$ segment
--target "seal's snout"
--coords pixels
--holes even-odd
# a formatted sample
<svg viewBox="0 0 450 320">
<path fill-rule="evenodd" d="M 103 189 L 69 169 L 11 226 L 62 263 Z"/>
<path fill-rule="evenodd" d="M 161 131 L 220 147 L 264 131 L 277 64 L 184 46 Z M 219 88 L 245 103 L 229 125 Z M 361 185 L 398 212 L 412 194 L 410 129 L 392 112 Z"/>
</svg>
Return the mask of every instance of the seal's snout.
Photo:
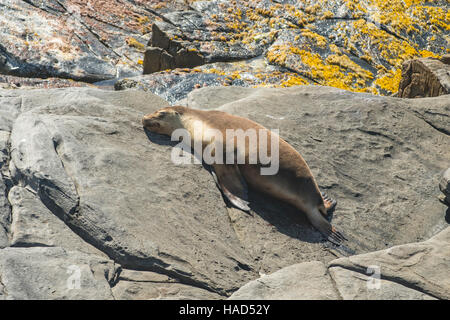
<svg viewBox="0 0 450 320">
<path fill-rule="evenodd" d="M 155 119 L 153 116 L 154 115 L 147 115 L 142 118 L 142 125 L 146 128 L 150 128 L 148 129 L 155 128 L 159 128 L 160 126 L 160 125 Z"/>
</svg>

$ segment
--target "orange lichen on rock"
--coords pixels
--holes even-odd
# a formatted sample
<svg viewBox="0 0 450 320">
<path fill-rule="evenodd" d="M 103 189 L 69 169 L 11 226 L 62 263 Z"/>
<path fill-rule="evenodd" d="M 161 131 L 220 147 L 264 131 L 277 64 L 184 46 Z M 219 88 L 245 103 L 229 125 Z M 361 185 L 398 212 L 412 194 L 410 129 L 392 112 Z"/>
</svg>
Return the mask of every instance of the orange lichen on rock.
<svg viewBox="0 0 450 320">
<path fill-rule="evenodd" d="M 388 73 L 383 76 L 376 79 L 374 83 L 380 88 L 385 91 L 389 93 L 396 93 L 398 90 L 401 78 L 401 69 L 398 69 L 394 71 L 389 71 Z"/>
<path fill-rule="evenodd" d="M 143 52 L 145 49 L 145 45 L 136 40 L 135 38 L 130 37 L 126 39 L 126 42 L 128 45 L 129 46 L 139 50 Z"/>
</svg>

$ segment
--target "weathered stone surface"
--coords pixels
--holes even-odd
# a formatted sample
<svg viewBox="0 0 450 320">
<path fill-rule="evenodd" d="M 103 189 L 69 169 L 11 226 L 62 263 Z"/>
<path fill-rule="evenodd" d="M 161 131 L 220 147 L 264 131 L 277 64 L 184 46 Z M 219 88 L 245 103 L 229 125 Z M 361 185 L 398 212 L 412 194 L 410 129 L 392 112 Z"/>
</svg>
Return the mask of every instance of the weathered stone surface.
<svg viewBox="0 0 450 320">
<path fill-rule="evenodd" d="M 9 245 L 8 231 L 10 223 L 11 216 L 11 212 L 9 204 L 7 200 L 7 191 L 6 184 L 2 176 L 0 174 L 0 248 L 3 248 Z"/>
<path fill-rule="evenodd" d="M 272 274 L 264 276 L 247 284 L 231 295 L 230 299 L 249 300 L 261 300 L 265 299 L 276 300 L 322 300 L 339 299 L 333 286 L 331 278 L 327 274 L 327 270 L 324 264 L 317 261 L 312 261 L 294 265 L 284 268 Z"/>
<path fill-rule="evenodd" d="M 446 229 L 427 241 L 396 246 L 385 250 L 335 260 L 330 263 L 331 269 L 338 267 L 364 274 L 369 266 L 376 266 L 380 269 L 381 278 L 395 283 L 424 293 L 424 297 L 416 296 L 415 298 L 424 298 L 428 295 L 440 299 L 450 299 L 450 281 L 448 277 L 450 270 L 450 226 Z M 344 275 L 340 274 L 340 269 L 336 269 L 336 279 L 337 287 L 342 288 L 342 292 L 349 298 L 358 293 L 356 290 L 347 288 L 348 282 Z M 407 298 L 401 294 L 406 290 L 398 290 L 387 287 L 381 289 L 383 293 L 382 298 Z M 385 290 L 388 292 L 392 290 L 392 292 L 386 295 Z M 386 282 L 381 282 L 382 287 Z"/>
<path fill-rule="evenodd" d="M 46 207 L 42 203 L 37 196 L 25 188 L 14 186 L 9 192 L 9 202 L 12 208 L 11 241 L 10 245 L 17 247 L 40 246 L 56 246 L 72 250 L 94 254 L 107 257 L 104 253 L 93 247 L 84 241 L 71 230 L 64 222 L 59 219 Z"/>
<path fill-rule="evenodd" d="M 400 82 L 402 62 L 412 58 L 435 57 L 445 54 L 448 47 L 448 33 L 445 17 L 448 12 L 446 1 L 435 1 L 432 6 L 425 2 L 394 2 L 388 6 L 378 1 L 270 1 L 236 1 L 214 0 L 210 1 L 192 1 L 188 10 L 168 12 L 163 15 L 163 21 L 155 21 L 151 39 L 148 45 L 159 48 L 171 58 L 174 68 L 195 66 L 217 62 L 244 61 L 257 57 L 264 57 L 268 63 L 280 68 L 275 72 L 267 70 L 261 74 L 252 70 L 244 64 L 238 72 L 249 74 L 262 80 L 260 85 L 267 85 L 274 76 L 277 85 L 286 86 L 315 83 L 332 86 L 358 92 L 362 91 L 383 94 L 396 93 Z M 154 60 L 144 61 L 144 73 L 165 70 Z M 190 56 L 181 63 L 175 61 L 187 52 Z M 272 77 L 265 77 L 265 73 L 272 73 Z M 232 76 L 231 72 L 225 71 L 225 75 Z M 285 75 L 280 77 L 279 72 Z"/>
<path fill-rule="evenodd" d="M 160 300 L 164 299 L 177 300 L 193 299 L 210 300 L 214 300 L 224 298 L 210 291 L 179 283 L 177 280 L 161 274 L 150 272 L 145 272 L 129 270 L 124 269 L 121 273 L 117 284 L 112 289 L 115 299 L 122 300 Z"/>
<path fill-rule="evenodd" d="M 369 275 L 353 271 L 339 267 L 333 267 L 328 269 L 328 270 L 336 285 L 336 287 L 342 299 L 347 300 L 435 300 L 436 298 L 394 282 L 382 279 L 375 279 L 370 277 L 371 273 Z"/>
<path fill-rule="evenodd" d="M 161 70 L 170 69 L 175 69 L 175 64 L 173 56 L 163 51 L 163 49 L 155 47 L 150 47 L 146 49 L 144 57 L 144 68 L 143 73 L 146 74 L 156 72 Z"/>
<path fill-rule="evenodd" d="M 23 111 L 16 121 L 11 136 L 12 159 L 10 168 L 16 183 L 32 189 L 50 210 L 88 241 L 124 266 L 168 273 L 182 279 L 223 293 L 235 289 L 254 276 L 249 266 L 250 260 L 233 233 L 222 198 L 208 172 L 200 166 L 181 167 L 173 165 L 170 160 L 171 144 L 157 136 L 146 136 L 140 121 L 142 115 L 166 105 L 164 101 L 152 95 L 137 91 L 113 92 L 88 89 L 71 90 L 31 91 L 24 94 Z M 231 279 L 226 270 L 234 270 Z M 57 103 L 46 104 L 49 98 Z"/>
<path fill-rule="evenodd" d="M 91 0 L 87 3 L 79 0 L 32 0 L 28 1 L 10 0 L 1 0 L 0 5 L 0 36 L 2 40 L 0 47 L 0 73 L 23 77 L 36 78 L 58 77 L 91 82 L 120 77 L 140 74 L 145 44 L 150 38 L 151 24 L 159 13 L 155 2 L 127 1 L 103 1 Z"/>
<path fill-rule="evenodd" d="M 51 245 L 84 247 L 77 237 L 94 246 L 124 268 L 152 272 L 153 276 L 125 274 L 114 286 L 115 298 L 216 298 L 227 296 L 262 273 L 270 274 L 291 265 L 312 261 L 327 263 L 346 252 L 327 245 L 304 217 L 290 207 L 250 191 L 252 215 L 227 207 L 207 170 L 199 165 L 176 166 L 169 158 L 175 144 L 167 137 L 146 133 L 141 126 L 141 116 L 167 105 L 166 101 L 152 94 L 136 90 L 110 91 L 88 88 L 66 88 L 47 90 L 0 90 L 0 152 L 5 194 L 9 193 L 11 201 L 4 201 L 6 209 L 12 205 L 14 226 L 9 217 L 3 220 L 6 237 L 25 245 Z M 194 90 L 184 101 L 190 107 L 222 110 L 251 119 L 273 129 L 280 129 L 280 135 L 295 147 L 308 162 L 321 188 L 339 202 L 331 221 L 351 240 L 346 245 L 358 254 L 428 239 L 446 227 L 445 215 L 446 207 L 437 200 L 439 179 L 448 165 L 449 125 L 450 105 L 446 96 L 408 100 L 352 93 L 328 87 L 304 86 L 286 89 L 226 87 Z M 14 202 L 17 191 L 33 197 Z M 430 296 L 439 297 L 435 289 L 420 290 Z M 38 232 L 31 232 L 43 222 L 49 223 Z M 71 234 L 58 244 L 64 230 Z M 39 212 L 39 218 L 31 220 L 34 212 Z"/>
<path fill-rule="evenodd" d="M 226 77 L 241 77 L 246 79 L 234 85 L 288 86 L 317 83 L 355 91 L 362 91 L 380 94 L 392 94 L 397 92 L 401 76 L 401 65 L 406 60 L 425 57 L 439 57 L 448 53 L 447 2 L 443 0 L 435 1 L 431 4 L 426 1 L 396 1 L 387 6 L 381 1 L 357 0 L 322 1 L 312 0 L 264 1 L 188 0 L 153 1 L 131 0 L 91 1 L 71 0 L 1 0 L 0 33 L 2 40 L 0 47 L 0 73 L 25 78 L 12 82 L 0 76 L 0 87 L 14 88 L 14 82 L 39 87 L 81 86 L 84 84 L 61 81 L 35 81 L 31 78 L 53 77 L 93 82 L 141 75 L 143 67 L 145 73 L 177 68 L 194 68 L 206 64 L 223 63 L 242 62 L 240 70 L 218 69 Z M 253 70 L 249 61 L 256 58 L 264 59 L 268 67 L 261 72 Z M 209 74 L 211 70 L 201 69 L 202 73 Z"/>
<path fill-rule="evenodd" d="M 110 286 L 115 280 L 118 270 L 113 261 L 94 255 L 90 255 L 76 251 L 68 251 L 57 247 L 49 248 L 38 247 L 34 248 L 6 248 L 0 250 L 0 299 L 22 300 L 29 299 L 45 300 L 51 299 L 113 299 Z"/>
<path fill-rule="evenodd" d="M 270 275 L 266 275 L 245 285 L 233 294 L 230 299 L 250 300 L 255 299 L 327 299 L 364 300 L 424 300 L 447 299 L 450 291 L 450 283 L 446 280 L 450 267 L 449 260 L 450 226 L 430 240 L 398 246 L 376 252 L 333 260 L 328 267 L 317 261 L 298 264 L 286 267 Z"/>
<path fill-rule="evenodd" d="M 302 76 L 294 72 L 282 71 L 282 68 L 270 64 L 262 57 L 258 57 L 253 59 L 234 62 L 224 62 L 208 63 L 193 69 L 182 68 L 178 68 L 174 70 L 165 70 L 168 66 L 167 64 L 163 69 L 166 71 L 149 74 L 145 74 L 141 76 L 126 78 L 119 80 L 115 83 L 115 90 L 122 90 L 132 88 L 151 92 L 156 94 L 167 100 L 172 104 L 178 104 L 182 102 L 192 90 L 203 87 L 230 86 L 250 87 L 259 86 L 286 86 L 307 84 L 313 82 Z M 157 58 L 160 53 L 162 56 L 169 55 L 158 49 L 152 47 L 147 50 L 149 56 Z M 144 64 L 144 68 L 147 66 L 153 70 L 153 64 Z"/>
<path fill-rule="evenodd" d="M 450 93 L 450 65 L 435 59 L 425 58 L 427 59 L 421 59 L 409 60 L 403 63 L 402 68 L 402 79 L 400 82 L 398 96 L 404 98 L 430 97 L 448 94 Z"/>
<path fill-rule="evenodd" d="M 46 79 L 34 78 L 27 78 L 5 75 L 0 75 L 0 88 L 5 89 L 31 88 L 39 88 L 43 89 L 52 88 L 77 87 L 97 87 L 94 85 L 89 83 L 71 80 L 72 79 L 50 78 Z"/>
</svg>

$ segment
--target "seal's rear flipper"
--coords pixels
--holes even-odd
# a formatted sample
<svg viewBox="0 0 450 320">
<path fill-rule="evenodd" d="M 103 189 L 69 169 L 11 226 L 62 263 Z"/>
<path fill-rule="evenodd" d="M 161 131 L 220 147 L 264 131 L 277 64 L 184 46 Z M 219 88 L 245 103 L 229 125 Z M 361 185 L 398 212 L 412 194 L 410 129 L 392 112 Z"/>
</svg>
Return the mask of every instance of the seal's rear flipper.
<svg viewBox="0 0 450 320">
<path fill-rule="evenodd" d="M 248 191 L 247 186 L 244 179 L 241 174 L 237 165 L 214 164 L 212 166 L 213 170 L 211 172 L 218 187 L 222 192 L 223 194 L 233 205 L 242 210 L 248 212 L 250 211 L 248 199 Z"/>
<path fill-rule="evenodd" d="M 320 214 L 319 210 L 315 210 L 309 214 L 307 214 L 308 218 L 314 227 L 324 235 L 327 240 L 334 244 L 339 245 L 344 241 L 348 240 L 342 233 L 338 231 Z"/>
</svg>

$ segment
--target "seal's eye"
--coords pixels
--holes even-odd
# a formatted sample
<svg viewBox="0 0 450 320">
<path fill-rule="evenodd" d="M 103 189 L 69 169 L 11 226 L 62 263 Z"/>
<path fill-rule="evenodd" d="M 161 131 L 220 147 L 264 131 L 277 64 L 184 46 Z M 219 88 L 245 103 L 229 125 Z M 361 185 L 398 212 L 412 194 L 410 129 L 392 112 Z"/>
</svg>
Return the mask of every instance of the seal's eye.
<svg viewBox="0 0 450 320">
<path fill-rule="evenodd" d="M 160 112 L 158 118 L 163 118 L 168 114 L 166 112 Z"/>
</svg>

